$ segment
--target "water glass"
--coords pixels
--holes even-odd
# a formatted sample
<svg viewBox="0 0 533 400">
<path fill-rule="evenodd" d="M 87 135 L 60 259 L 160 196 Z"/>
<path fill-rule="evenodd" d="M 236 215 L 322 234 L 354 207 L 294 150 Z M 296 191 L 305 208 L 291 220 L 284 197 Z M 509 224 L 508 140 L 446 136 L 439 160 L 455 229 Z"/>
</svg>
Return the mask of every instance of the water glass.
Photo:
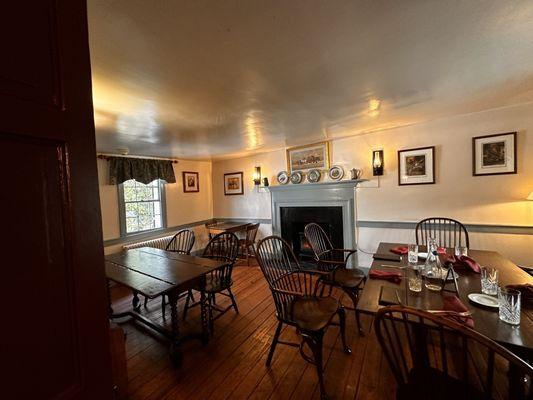
<svg viewBox="0 0 533 400">
<path fill-rule="evenodd" d="M 468 256 L 468 248 L 465 246 L 456 245 L 455 248 L 455 255 L 456 257 L 463 256 Z"/>
<path fill-rule="evenodd" d="M 512 325 L 519 325 L 520 323 L 521 294 L 518 290 L 511 289 L 499 288 L 498 292 L 499 308 L 499 318 L 503 321 Z"/>
<path fill-rule="evenodd" d="M 482 293 L 489 295 L 496 296 L 498 293 L 498 270 L 494 268 L 482 266 L 481 269 L 481 289 Z"/>
<path fill-rule="evenodd" d="M 408 247 L 408 263 L 411 265 L 416 265 L 418 262 L 418 245 L 414 244 L 409 244 Z"/>
<path fill-rule="evenodd" d="M 421 268 L 417 267 L 419 266 L 414 265 L 414 266 L 407 267 L 406 271 L 407 275 L 409 290 L 415 292 L 421 292 L 422 290 L 422 273 Z"/>
</svg>

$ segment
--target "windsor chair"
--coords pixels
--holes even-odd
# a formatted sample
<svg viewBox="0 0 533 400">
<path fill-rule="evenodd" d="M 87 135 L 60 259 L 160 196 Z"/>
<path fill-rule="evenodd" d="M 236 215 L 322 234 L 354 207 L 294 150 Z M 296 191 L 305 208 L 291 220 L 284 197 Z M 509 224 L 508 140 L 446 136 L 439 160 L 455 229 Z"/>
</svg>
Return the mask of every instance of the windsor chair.
<svg viewBox="0 0 533 400">
<path fill-rule="evenodd" d="M 456 245 L 469 247 L 469 236 L 466 227 L 460 222 L 453 219 L 442 217 L 432 217 L 424 219 L 417 223 L 415 230 L 416 236 L 416 241 L 417 245 L 423 245 L 427 244 L 428 239 L 432 238 L 436 239 L 438 247 L 454 248 Z"/>
<path fill-rule="evenodd" d="M 328 236 L 322 227 L 315 223 L 310 223 L 305 226 L 304 231 L 305 236 L 314 254 L 315 260 L 318 270 L 328 273 L 321 278 L 324 284 L 330 287 L 330 295 L 332 287 L 337 287 L 345 292 L 352 301 L 357 327 L 360 335 L 363 335 L 357 306 L 360 292 L 363 288 L 366 281 L 366 276 L 362 270 L 355 268 L 346 268 L 347 262 L 352 255 L 356 254 L 357 250 L 353 249 L 335 249 L 332 244 Z"/>
<path fill-rule="evenodd" d="M 245 256 L 248 266 L 250 266 L 249 256 L 253 257 L 255 253 L 254 247 L 257 234 L 260 224 L 256 223 L 257 224 L 251 224 L 246 227 L 246 232 L 245 237 L 239 240 L 239 247 L 243 256 Z"/>
<path fill-rule="evenodd" d="M 259 241 L 256 251 L 256 257 L 262 271 L 269 285 L 275 305 L 278 323 L 266 362 L 267 367 L 270 366 L 277 343 L 291 346 L 298 347 L 303 358 L 314 365 L 317 371 L 321 396 L 324 400 L 326 396 L 323 375 L 322 343 L 324 335 L 330 325 L 340 325 L 343 349 L 345 353 L 350 354 L 352 350 L 346 345 L 345 334 L 345 311 L 341 304 L 331 296 L 323 296 L 323 292 L 318 294 L 321 282 L 320 277 L 323 273 L 301 269 L 295 256 L 288 243 L 278 236 L 270 236 Z M 279 340 L 282 328 L 284 324 L 295 327 L 302 339 L 300 344 Z M 304 349 L 306 345 L 311 350 L 312 356 L 307 355 Z M 338 324 L 333 322 L 335 315 L 339 320 Z"/>
<path fill-rule="evenodd" d="M 238 254 L 239 245 L 239 241 L 237 237 L 234 233 L 227 232 L 215 235 L 209 242 L 204 250 L 202 257 L 225 262 L 224 266 L 215 270 L 206 276 L 206 283 L 205 288 L 196 288 L 197 291 L 203 290 L 207 297 L 207 303 L 209 315 L 210 332 L 214 331 L 214 320 L 233 308 L 237 314 L 239 311 L 236 301 L 231 289 L 233 283 L 232 278 L 233 267 Z M 230 305 L 224 309 L 217 307 L 215 296 L 218 294 L 229 297 L 231 301 Z M 191 291 L 186 298 L 183 316 L 185 320 L 189 308 L 199 305 L 200 303 L 194 302 Z M 217 315 L 213 317 L 213 311 L 218 311 Z M 189 303 L 193 300 L 192 304 Z"/>
<path fill-rule="evenodd" d="M 397 392 L 397 399 L 511 399 L 516 400 L 533 398 L 531 380 L 533 376 L 533 368 L 508 350 L 476 331 L 464 325 L 436 315 L 410 307 L 393 306 L 380 309 L 377 313 L 375 321 L 375 329 L 378 340 L 398 385 Z"/>
</svg>

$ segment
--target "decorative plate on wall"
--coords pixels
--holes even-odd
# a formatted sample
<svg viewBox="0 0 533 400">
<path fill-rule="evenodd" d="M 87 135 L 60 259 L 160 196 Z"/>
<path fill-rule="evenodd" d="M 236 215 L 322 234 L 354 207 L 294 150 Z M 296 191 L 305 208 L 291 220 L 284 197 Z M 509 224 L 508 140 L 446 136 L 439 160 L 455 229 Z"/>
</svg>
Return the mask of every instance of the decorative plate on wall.
<svg viewBox="0 0 533 400">
<path fill-rule="evenodd" d="M 328 175 L 330 179 L 335 180 L 337 181 L 342 179 L 344 175 L 344 171 L 342 167 L 340 166 L 335 165 L 330 168 L 328 172 Z"/>
<path fill-rule="evenodd" d="M 288 183 L 289 181 L 289 176 L 287 172 L 286 171 L 282 171 L 277 174 L 277 180 L 279 184 L 284 185 Z"/>
<path fill-rule="evenodd" d="M 301 172 L 297 171 L 295 172 L 294 172 L 290 175 L 290 179 L 291 183 L 296 184 L 298 184 L 302 182 L 303 178 L 303 176 Z"/>
<path fill-rule="evenodd" d="M 307 180 L 312 183 L 315 183 L 319 181 L 321 176 L 321 172 L 317 169 L 313 169 L 309 171 L 307 175 Z"/>
</svg>

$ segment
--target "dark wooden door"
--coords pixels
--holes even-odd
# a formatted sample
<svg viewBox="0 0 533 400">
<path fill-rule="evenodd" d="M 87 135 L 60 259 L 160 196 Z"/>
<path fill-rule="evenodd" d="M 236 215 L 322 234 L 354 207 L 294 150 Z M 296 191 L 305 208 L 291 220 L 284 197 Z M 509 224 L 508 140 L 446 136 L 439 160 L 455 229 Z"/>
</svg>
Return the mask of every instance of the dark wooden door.
<svg viewBox="0 0 533 400">
<path fill-rule="evenodd" d="M 95 151 L 95 145 L 88 38 L 85 0 L 50 0 L 30 1 L 3 1 L 0 10 L 0 203 L 2 239 L 0 243 L 1 308 L 0 337 L 0 397 L 6 399 L 112 399 L 105 281 Z"/>
</svg>

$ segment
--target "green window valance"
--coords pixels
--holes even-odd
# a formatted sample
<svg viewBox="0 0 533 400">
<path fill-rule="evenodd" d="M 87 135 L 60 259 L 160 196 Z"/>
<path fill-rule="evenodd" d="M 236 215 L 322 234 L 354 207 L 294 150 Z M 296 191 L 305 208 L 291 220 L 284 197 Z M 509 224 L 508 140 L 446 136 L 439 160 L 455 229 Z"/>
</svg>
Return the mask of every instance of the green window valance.
<svg viewBox="0 0 533 400">
<path fill-rule="evenodd" d="M 161 179 L 169 183 L 175 183 L 176 180 L 171 160 L 161 160 L 123 157 L 109 157 L 109 184 L 119 184 L 131 179 L 133 179 L 144 184 L 147 184 L 157 179 Z"/>
</svg>

